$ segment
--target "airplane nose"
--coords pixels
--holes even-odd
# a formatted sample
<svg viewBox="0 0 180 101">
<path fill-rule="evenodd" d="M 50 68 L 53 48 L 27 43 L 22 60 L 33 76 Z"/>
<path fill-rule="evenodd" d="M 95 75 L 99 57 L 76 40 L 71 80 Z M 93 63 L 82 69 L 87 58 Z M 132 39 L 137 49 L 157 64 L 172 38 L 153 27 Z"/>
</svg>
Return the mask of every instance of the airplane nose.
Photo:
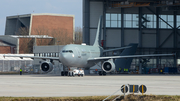
<svg viewBox="0 0 180 101">
<path fill-rule="evenodd" d="M 61 62 L 66 65 L 71 65 L 72 61 L 73 62 L 72 58 L 72 54 L 61 54 L 60 59 Z"/>
<path fill-rule="evenodd" d="M 67 55 L 65 54 L 61 54 L 60 57 L 60 61 L 65 62 L 67 61 Z"/>
</svg>

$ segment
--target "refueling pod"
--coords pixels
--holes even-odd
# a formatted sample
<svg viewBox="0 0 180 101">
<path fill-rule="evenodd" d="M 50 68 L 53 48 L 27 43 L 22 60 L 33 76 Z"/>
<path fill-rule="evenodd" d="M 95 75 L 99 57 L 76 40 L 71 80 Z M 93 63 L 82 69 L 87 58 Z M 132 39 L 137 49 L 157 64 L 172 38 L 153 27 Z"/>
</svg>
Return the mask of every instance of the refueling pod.
<svg viewBox="0 0 180 101">
<path fill-rule="evenodd" d="M 111 60 L 107 60 L 109 61 L 105 61 L 102 65 L 102 70 L 106 72 L 110 72 L 114 70 L 115 70 L 115 65 L 113 61 Z"/>
<path fill-rule="evenodd" d="M 44 61 L 41 65 L 41 70 L 45 73 L 51 72 L 53 69 L 53 64 L 50 62 Z"/>
</svg>

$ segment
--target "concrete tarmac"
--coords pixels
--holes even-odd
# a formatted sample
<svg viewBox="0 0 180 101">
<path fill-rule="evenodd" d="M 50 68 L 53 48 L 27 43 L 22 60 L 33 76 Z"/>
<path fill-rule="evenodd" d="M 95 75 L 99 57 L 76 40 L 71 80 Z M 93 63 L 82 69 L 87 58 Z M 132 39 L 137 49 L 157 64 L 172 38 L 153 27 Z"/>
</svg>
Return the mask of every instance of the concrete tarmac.
<svg viewBox="0 0 180 101">
<path fill-rule="evenodd" d="M 112 94 L 119 89 L 124 84 L 135 84 L 139 85 L 143 84 L 147 86 L 147 90 L 146 94 L 165 95 L 180 95 L 180 75 L 115 75 L 99 76 L 95 76 L 73 77 L 65 77 L 53 75 L 0 75 L 0 96 L 4 96 L 23 97 L 52 97 L 73 96 L 93 96 L 110 95 Z M 123 93 L 119 92 L 115 95 L 121 94 Z"/>
</svg>

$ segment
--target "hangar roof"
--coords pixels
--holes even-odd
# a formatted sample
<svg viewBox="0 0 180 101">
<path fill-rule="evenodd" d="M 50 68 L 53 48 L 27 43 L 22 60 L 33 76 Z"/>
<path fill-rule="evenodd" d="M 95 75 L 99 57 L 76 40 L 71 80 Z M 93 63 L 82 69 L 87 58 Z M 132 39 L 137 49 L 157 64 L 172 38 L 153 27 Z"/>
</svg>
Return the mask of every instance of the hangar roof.
<svg viewBox="0 0 180 101">
<path fill-rule="evenodd" d="M 56 16 L 65 16 L 74 17 L 74 15 L 60 14 L 46 13 L 33 13 L 31 14 L 16 15 L 12 16 L 7 16 L 7 19 L 19 18 L 30 17 L 34 15 L 43 15 Z"/>
<path fill-rule="evenodd" d="M 11 37 L 18 38 L 53 38 L 53 37 L 46 35 L 10 35 Z"/>
</svg>

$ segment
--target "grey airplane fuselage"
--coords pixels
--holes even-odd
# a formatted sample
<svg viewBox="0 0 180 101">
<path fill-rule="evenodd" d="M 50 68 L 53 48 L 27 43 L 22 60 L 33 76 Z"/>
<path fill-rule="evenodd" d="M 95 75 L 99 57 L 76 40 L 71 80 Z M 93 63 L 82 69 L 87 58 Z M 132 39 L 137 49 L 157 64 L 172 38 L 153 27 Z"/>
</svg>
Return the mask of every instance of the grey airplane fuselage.
<svg viewBox="0 0 180 101">
<path fill-rule="evenodd" d="M 63 65 L 67 66 L 68 67 L 73 67 L 88 68 L 93 66 L 97 63 L 100 61 L 98 61 L 88 62 L 88 58 L 99 57 L 101 57 L 103 53 L 103 48 L 99 46 L 93 46 L 85 45 L 81 45 L 69 44 L 71 45 L 67 45 L 63 47 L 60 53 L 60 57 L 59 58 Z"/>
</svg>

